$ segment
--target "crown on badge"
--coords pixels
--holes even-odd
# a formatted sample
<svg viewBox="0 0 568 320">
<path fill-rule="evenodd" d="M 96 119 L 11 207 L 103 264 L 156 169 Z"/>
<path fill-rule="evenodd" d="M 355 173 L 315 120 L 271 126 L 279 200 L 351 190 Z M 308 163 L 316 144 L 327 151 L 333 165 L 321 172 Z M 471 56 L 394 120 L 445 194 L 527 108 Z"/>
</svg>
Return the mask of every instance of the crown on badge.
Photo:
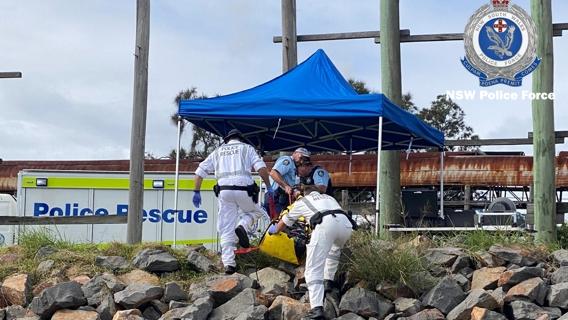
<svg viewBox="0 0 568 320">
<path fill-rule="evenodd" d="M 504 9 L 508 8 L 510 0 L 492 0 L 492 4 L 495 9 Z"/>
</svg>

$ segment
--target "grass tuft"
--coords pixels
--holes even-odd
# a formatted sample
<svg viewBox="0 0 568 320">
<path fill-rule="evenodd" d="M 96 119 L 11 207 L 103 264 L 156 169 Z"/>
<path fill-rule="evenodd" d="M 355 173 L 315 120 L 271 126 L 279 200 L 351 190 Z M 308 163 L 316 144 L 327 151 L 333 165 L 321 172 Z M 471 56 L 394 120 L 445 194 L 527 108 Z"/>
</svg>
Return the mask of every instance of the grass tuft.
<svg viewBox="0 0 568 320">
<path fill-rule="evenodd" d="M 368 285 L 373 288 L 378 284 L 385 282 L 392 284 L 402 284 L 407 286 L 412 289 L 418 286 L 417 279 L 411 275 L 426 270 L 426 266 L 421 259 L 422 255 L 421 251 L 413 247 L 401 245 L 409 240 L 405 238 L 396 240 L 393 246 L 387 246 L 385 242 L 380 240 L 370 232 L 358 231 L 353 233 L 352 239 L 348 242 L 348 251 L 349 251 L 347 267 L 354 275 L 358 279 L 365 280 Z"/>
</svg>

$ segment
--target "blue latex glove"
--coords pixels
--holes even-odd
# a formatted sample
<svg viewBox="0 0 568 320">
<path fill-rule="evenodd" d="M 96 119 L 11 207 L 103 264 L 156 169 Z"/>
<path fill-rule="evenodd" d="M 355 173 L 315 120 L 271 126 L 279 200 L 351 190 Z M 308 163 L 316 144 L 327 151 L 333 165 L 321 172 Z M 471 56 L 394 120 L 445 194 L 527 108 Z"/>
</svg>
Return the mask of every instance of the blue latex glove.
<svg viewBox="0 0 568 320">
<path fill-rule="evenodd" d="M 201 196 L 200 191 L 194 191 L 193 200 L 192 200 L 195 207 L 198 208 L 201 204 Z"/>
<path fill-rule="evenodd" d="M 273 235 L 277 233 L 277 225 L 275 224 L 273 224 L 269 227 L 268 232 L 271 235 Z"/>
<path fill-rule="evenodd" d="M 267 190 L 266 192 L 269 197 L 274 199 L 274 191 L 271 186 L 267 186 Z"/>
</svg>

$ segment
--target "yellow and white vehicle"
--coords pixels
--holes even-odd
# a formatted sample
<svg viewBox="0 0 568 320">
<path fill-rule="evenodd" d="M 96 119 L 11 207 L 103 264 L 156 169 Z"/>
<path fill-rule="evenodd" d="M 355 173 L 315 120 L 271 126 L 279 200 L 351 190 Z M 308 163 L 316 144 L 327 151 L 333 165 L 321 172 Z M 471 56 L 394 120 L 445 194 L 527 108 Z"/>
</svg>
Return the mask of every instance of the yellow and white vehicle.
<svg viewBox="0 0 568 320">
<path fill-rule="evenodd" d="M 24 170 L 18 173 L 17 206 L 17 216 L 45 217 L 58 216 L 128 215 L 129 172 L 71 171 Z M 216 249 L 218 243 L 216 227 L 217 219 L 217 202 L 213 190 L 216 180 L 212 177 L 205 179 L 202 185 L 202 204 L 200 208 L 195 208 L 192 203 L 194 184 L 194 174 L 180 174 L 178 185 L 178 204 L 174 204 L 175 177 L 173 173 L 145 173 L 144 185 L 143 226 L 143 240 L 171 244 L 176 240 L 176 244 L 203 244 L 212 249 Z M 75 242 L 89 242 L 96 243 L 116 241 L 126 242 L 126 224 L 75 224 L 73 225 L 53 225 L 47 226 L 64 239 Z M 13 226 L 12 235 L 16 236 L 25 229 L 36 228 L 45 228 L 45 226 Z"/>
</svg>

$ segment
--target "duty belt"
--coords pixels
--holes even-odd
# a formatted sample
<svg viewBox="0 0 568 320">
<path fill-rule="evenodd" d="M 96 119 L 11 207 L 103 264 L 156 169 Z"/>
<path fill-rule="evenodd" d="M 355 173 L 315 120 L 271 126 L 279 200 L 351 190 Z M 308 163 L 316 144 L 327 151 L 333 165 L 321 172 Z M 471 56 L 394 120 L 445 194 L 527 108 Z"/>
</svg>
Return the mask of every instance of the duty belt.
<svg viewBox="0 0 568 320">
<path fill-rule="evenodd" d="M 342 215 L 346 216 L 351 223 L 354 230 L 358 227 L 357 226 L 355 222 L 351 217 L 349 214 L 342 210 L 337 209 L 339 210 L 334 210 L 320 211 L 313 215 L 310 219 L 310 225 L 313 230 L 317 225 L 322 223 L 324 217 L 328 215 L 332 215 L 334 217 L 339 214 Z"/>
</svg>

